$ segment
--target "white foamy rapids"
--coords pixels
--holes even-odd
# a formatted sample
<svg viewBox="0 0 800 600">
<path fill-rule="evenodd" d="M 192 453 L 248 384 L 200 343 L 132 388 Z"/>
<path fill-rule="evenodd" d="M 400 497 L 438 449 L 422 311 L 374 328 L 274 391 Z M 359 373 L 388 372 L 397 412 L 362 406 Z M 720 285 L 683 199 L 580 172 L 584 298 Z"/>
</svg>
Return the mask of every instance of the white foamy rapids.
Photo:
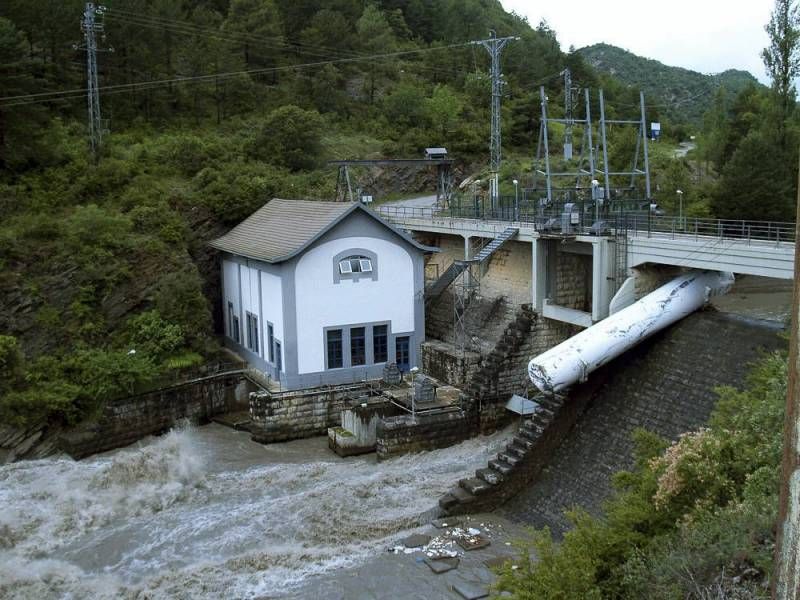
<svg viewBox="0 0 800 600">
<path fill-rule="evenodd" d="M 261 447 L 246 441 L 243 434 L 211 426 L 173 432 L 142 447 L 84 461 L 48 460 L 0 466 L 0 597 L 76 597 L 139 594 L 149 597 L 254 597 L 286 592 L 316 574 L 358 563 L 385 547 L 401 533 L 421 525 L 442 494 L 463 477 L 469 476 L 507 441 L 508 432 L 468 441 L 450 448 L 376 463 L 373 456 L 344 460 L 336 458 L 317 440 Z M 297 462 L 297 450 L 306 453 L 306 462 Z M 29 564 L 29 570 L 6 566 Z"/>
</svg>

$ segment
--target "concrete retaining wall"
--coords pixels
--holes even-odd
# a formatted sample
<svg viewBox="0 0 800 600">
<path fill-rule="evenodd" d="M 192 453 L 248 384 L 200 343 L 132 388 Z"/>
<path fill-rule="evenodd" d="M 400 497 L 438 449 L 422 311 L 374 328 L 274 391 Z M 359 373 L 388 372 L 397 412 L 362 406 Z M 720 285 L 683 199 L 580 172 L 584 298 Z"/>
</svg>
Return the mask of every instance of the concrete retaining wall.
<svg viewBox="0 0 800 600">
<path fill-rule="evenodd" d="M 548 526 L 555 532 L 564 532 L 569 525 L 563 514 L 565 508 L 579 506 L 594 514 L 601 514 L 602 503 L 612 492 L 612 473 L 634 466 L 632 431 L 640 427 L 671 439 L 705 424 L 717 398 L 715 387 L 721 385 L 741 386 L 748 372 L 750 363 L 758 359 L 762 348 L 772 350 L 784 344 L 773 327 L 710 311 L 694 314 L 627 353 L 608 366 L 608 381 L 595 393 L 590 405 L 553 455 L 548 468 L 534 484 L 522 488 L 522 492 L 502 508 L 507 517 L 539 527 Z"/>
</svg>

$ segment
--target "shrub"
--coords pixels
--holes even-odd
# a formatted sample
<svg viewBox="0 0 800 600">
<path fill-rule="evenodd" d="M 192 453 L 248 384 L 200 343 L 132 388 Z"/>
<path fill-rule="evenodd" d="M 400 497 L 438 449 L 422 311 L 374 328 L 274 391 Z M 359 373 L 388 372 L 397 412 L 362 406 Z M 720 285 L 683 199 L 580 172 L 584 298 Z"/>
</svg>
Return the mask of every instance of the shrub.
<svg viewBox="0 0 800 600">
<path fill-rule="evenodd" d="M 193 264 L 192 267 L 181 271 L 170 273 L 161 278 L 154 299 L 155 308 L 163 319 L 179 327 L 183 331 L 188 344 L 198 347 L 209 334 L 211 326 L 211 317 L 208 301 L 202 291 L 202 279 Z"/>
<path fill-rule="evenodd" d="M 7 335 L 0 335 L 0 394 L 14 386 L 18 381 L 22 373 L 22 366 L 23 356 L 16 337 Z"/>
<path fill-rule="evenodd" d="M 181 326 L 163 319 L 157 310 L 151 310 L 137 314 L 127 321 L 127 342 L 133 350 L 159 363 L 184 345 L 184 333 Z"/>
<path fill-rule="evenodd" d="M 267 117 L 255 137 L 250 147 L 251 156 L 294 171 L 314 168 L 321 153 L 321 135 L 324 122 L 318 112 L 304 110 L 294 105 L 289 104 L 273 110 Z"/>
</svg>

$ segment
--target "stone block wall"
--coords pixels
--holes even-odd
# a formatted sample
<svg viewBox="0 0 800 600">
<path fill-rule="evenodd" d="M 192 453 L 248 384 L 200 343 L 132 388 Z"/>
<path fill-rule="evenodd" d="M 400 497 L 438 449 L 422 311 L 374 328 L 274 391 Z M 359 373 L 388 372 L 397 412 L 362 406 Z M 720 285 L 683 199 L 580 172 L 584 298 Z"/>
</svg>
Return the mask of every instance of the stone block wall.
<svg viewBox="0 0 800 600">
<path fill-rule="evenodd" d="M 592 256 L 565 252 L 557 252 L 557 256 L 555 272 L 555 287 L 551 294 L 553 303 L 569 308 L 590 312 L 592 305 Z"/>
<path fill-rule="evenodd" d="M 445 384 L 461 388 L 466 384 L 471 374 L 480 362 L 480 354 L 473 352 L 468 352 L 462 356 L 453 345 L 436 340 L 431 340 L 422 343 L 422 368 L 423 372 L 430 375 Z"/>
<path fill-rule="evenodd" d="M 198 423 L 205 423 L 217 414 L 244 407 L 241 401 L 245 389 L 254 389 L 242 375 L 229 375 L 222 377 L 211 377 L 107 403 L 98 419 L 88 422 L 61 434 L 59 444 L 61 449 L 76 459 L 128 445 L 147 436 L 164 432 L 185 419 Z"/>
<path fill-rule="evenodd" d="M 283 392 L 260 391 L 250 395 L 249 407 L 252 424 L 252 440 L 264 443 L 269 443 L 322 435 L 327 435 L 327 428 L 341 426 L 341 413 L 346 404 L 346 400 L 361 393 L 366 395 L 368 390 L 367 383 L 348 386 L 329 387 Z"/>
<path fill-rule="evenodd" d="M 465 440 L 475 433 L 475 429 L 462 410 L 435 414 L 418 414 L 414 416 L 407 414 L 383 419 L 378 423 L 376 433 L 376 451 L 379 460 L 396 455 L 437 449 L 447 447 Z"/>
<path fill-rule="evenodd" d="M 665 265 L 658 265 L 648 264 L 633 268 L 635 283 L 635 299 L 640 299 L 676 277 L 684 270 L 679 267 Z"/>
<path fill-rule="evenodd" d="M 530 242 L 520 242 L 511 240 L 495 252 L 484 267 L 484 273 L 481 283 L 481 295 L 486 298 L 504 297 L 511 307 L 517 307 L 531 302 L 532 287 L 532 250 Z"/>
</svg>

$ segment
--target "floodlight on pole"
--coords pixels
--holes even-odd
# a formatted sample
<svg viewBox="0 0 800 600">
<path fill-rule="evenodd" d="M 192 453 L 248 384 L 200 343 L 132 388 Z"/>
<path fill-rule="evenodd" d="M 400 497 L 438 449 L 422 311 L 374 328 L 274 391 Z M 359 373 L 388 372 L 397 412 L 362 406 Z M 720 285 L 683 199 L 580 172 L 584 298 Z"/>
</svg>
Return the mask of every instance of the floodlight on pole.
<svg viewBox="0 0 800 600">
<path fill-rule="evenodd" d="M 519 182 L 516 178 L 512 182 L 515 188 L 515 220 L 519 220 L 519 207 L 518 186 Z"/>
</svg>

